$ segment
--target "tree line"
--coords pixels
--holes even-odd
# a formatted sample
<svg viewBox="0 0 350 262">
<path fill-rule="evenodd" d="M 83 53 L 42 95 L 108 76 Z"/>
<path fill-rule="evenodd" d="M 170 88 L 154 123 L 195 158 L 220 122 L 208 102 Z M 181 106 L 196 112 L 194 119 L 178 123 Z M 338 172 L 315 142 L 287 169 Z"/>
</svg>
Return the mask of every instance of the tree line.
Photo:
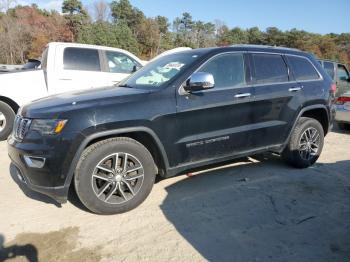
<svg viewBox="0 0 350 262">
<path fill-rule="evenodd" d="M 345 63 L 350 67 L 350 33 L 336 34 L 332 33 L 323 35 L 296 29 L 282 31 L 275 27 L 270 27 L 265 30 L 261 30 L 257 27 L 245 29 L 238 27 L 230 28 L 222 21 L 205 22 L 198 20 L 194 20 L 190 13 L 185 13 L 171 21 L 166 17 L 160 15 L 155 17 L 148 17 L 139 9 L 131 5 L 129 0 L 115 0 L 109 3 L 104 0 L 97 0 L 88 7 L 83 6 L 82 2 L 78 0 L 64 0 L 62 6 L 62 13 L 40 9 L 37 5 L 11 7 L 11 3 L 16 0 L 0 0 L 0 63 L 14 64 L 23 63 L 29 58 L 38 58 L 47 43 L 52 41 L 75 42 L 109 46 L 125 49 L 144 59 L 149 59 L 166 50 L 180 46 L 185 46 L 196 48 L 218 46 L 225 46 L 235 44 L 258 44 L 291 47 L 314 53 L 319 58 L 335 60 Z"/>
</svg>

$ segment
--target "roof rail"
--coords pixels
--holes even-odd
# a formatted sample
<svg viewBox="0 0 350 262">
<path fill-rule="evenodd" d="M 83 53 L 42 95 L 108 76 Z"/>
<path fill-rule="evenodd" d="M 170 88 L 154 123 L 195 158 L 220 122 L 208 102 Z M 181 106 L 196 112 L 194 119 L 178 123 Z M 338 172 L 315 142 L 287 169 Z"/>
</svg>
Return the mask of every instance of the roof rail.
<svg viewBox="0 0 350 262">
<path fill-rule="evenodd" d="M 258 48 L 273 48 L 285 50 L 302 51 L 300 49 L 294 48 L 284 47 L 278 46 L 264 45 L 248 44 L 233 44 L 235 45 L 231 45 L 231 47 L 250 47 L 255 48 L 253 47 Z"/>
</svg>

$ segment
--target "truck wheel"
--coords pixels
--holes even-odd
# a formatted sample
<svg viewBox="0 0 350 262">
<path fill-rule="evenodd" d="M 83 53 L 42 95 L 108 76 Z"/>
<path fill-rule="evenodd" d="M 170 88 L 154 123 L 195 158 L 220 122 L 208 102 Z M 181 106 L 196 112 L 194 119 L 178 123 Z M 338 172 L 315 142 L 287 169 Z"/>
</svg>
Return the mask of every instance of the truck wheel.
<svg viewBox="0 0 350 262">
<path fill-rule="evenodd" d="M 290 140 L 283 152 L 282 157 L 291 165 L 298 168 L 306 168 L 314 164 L 317 160 L 321 154 L 324 142 L 324 133 L 323 129 L 321 125 L 317 120 L 310 118 L 305 117 L 301 117 L 291 135 Z"/>
<path fill-rule="evenodd" d="M 15 117 L 15 113 L 9 105 L 1 101 L 0 102 L 0 141 L 6 140 L 7 138 L 10 134 L 12 130 Z"/>
<path fill-rule="evenodd" d="M 140 205 L 147 197 L 151 191 L 154 183 L 157 170 L 151 154 L 141 143 L 129 138 L 119 137 L 105 140 L 93 144 L 84 150 L 76 168 L 74 181 L 77 194 L 82 203 L 93 212 L 101 214 L 114 214 L 126 212 Z"/>
</svg>

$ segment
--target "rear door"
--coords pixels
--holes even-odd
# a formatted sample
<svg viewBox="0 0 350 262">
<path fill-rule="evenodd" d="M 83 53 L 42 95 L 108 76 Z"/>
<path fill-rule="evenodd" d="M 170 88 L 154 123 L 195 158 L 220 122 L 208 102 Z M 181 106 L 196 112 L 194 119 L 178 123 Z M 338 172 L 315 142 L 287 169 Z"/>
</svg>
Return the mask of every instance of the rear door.
<svg viewBox="0 0 350 262">
<path fill-rule="evenodd" d="M 256 148 L 262 148 L 270 146 L 282 144 L 285 140 L 286 134 L 291 128 L 291 123 L 296 112 L 303 101 L 302 86 L 296 82 L 290 72 L 285 58 L 283 54 L 264 53 L 251 53 L 250 56 L 253 66 L 253 70 L 254 95 L 252 104 L 253 110 L 253 121 L 255 125 L 254 135 L 252 139 L 253 143 Z"/>
<path fill-rule="evenodd" d="M 222 157 L 239 153 L 251 149 L 251 120 L 252 122 L 251 99 L 252 87 L 248 85 L 250 78 L 245 53 L 233 52 L 231 53 L 225 53 L 214 56 L 201 66 L 197 71 L 210 73 L 214 76 L 215 86 L 213 89 L 195 92 L 191 94 L 180 92 L 177 95 L 177 129 L 178 139 L 175 145 L 181 154 L 179 164 L 204 160 L 215 159 Z"/>
<path fill-rule="evenodd" d="M 54 85 L 50 89 L 56 93 L 60 93 L 77 90 L 83 89 L 94 88 L 104 86 L 101 82 L 101 69 L 102 67 L 100 57 L 100 52 L 96 49 L 89 48 L 67 47 L 63 48 L 61 46 L 57 53 L 64 54 L 60 57 L 56 57 L 55 63 L 56 67 L 56 73 L 50 76 L 56 80 L 52 82 L 50 82 Z"/>
</svg>

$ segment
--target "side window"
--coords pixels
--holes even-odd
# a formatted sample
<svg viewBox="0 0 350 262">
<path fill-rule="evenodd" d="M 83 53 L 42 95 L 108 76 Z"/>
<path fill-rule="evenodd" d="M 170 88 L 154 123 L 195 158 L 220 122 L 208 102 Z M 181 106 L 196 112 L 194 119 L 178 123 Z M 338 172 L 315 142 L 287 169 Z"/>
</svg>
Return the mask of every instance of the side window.
<svg viewBox="0 0 350 262">
<path fill-rule="evenodd" d="M 324 62 L 324 68 L 328 75 L 329 75 L 333 80 L 335 75 L 334 68 L 334 64 L 331 62 Z"/>
<path fill-rule="evenodd" d="M 301 81 L 306 80 L 318 80 L 320 77 L 317 72 L 316 70 L 309 60 L 305 58 L 296 56 L 288 56 L 288 59 L 291 65 L 291 68 L 293 72 L 296 79 L 297 80 Z"/>
<path fill-rule="evenodd" d="M 245 84 L 245 74 L 244 59 L 243 54 L 237 54 L 231 53 L 233 54 L 225 54 L 215 57 L 205 64 L 200 68 L 199 72 L 205 72 L 210 73 L 213 75 L 215 83 L 215 88 L 221 88 L 230 87 L 241 86 Z"/>
<path fill-rule="evenodd" d="M 122 53 L 109 51 L 106 51 L 106 55 L 108 67 L 109 72 L 114 73 L 120 73 L 129 74 L 133 72 L 135 68 L 140 66 L 138 63 L 128 56 Z"/>
<path fill-rule="evenodd" d="M 74 48 L 68 47 L 70 48 L 65 48 L 64 53 L 64 69 L 67 70 L 72 70 L 93 71 L 101 71 L 100 62 L 99 57 L 98 50 L 93 49 L 81 48 Z"/>
<path fill-rule="evenodd" d="M 255 78 L 257 84 L 274 83 L 281 82 L 288 82 L 289 79 L 288 74 L 288 70 L 286 65 L 281 55 L 269 54 L 252 54 L 255 70 Z"/>
<path fill-rule="evenodd" d="M 337 68 L 337 80 L 346 81 L 347 81 L 348 78 L 349 80 L 349 74 L 346 68 L 342 65 L 338 65 Z"/>
</svg>

